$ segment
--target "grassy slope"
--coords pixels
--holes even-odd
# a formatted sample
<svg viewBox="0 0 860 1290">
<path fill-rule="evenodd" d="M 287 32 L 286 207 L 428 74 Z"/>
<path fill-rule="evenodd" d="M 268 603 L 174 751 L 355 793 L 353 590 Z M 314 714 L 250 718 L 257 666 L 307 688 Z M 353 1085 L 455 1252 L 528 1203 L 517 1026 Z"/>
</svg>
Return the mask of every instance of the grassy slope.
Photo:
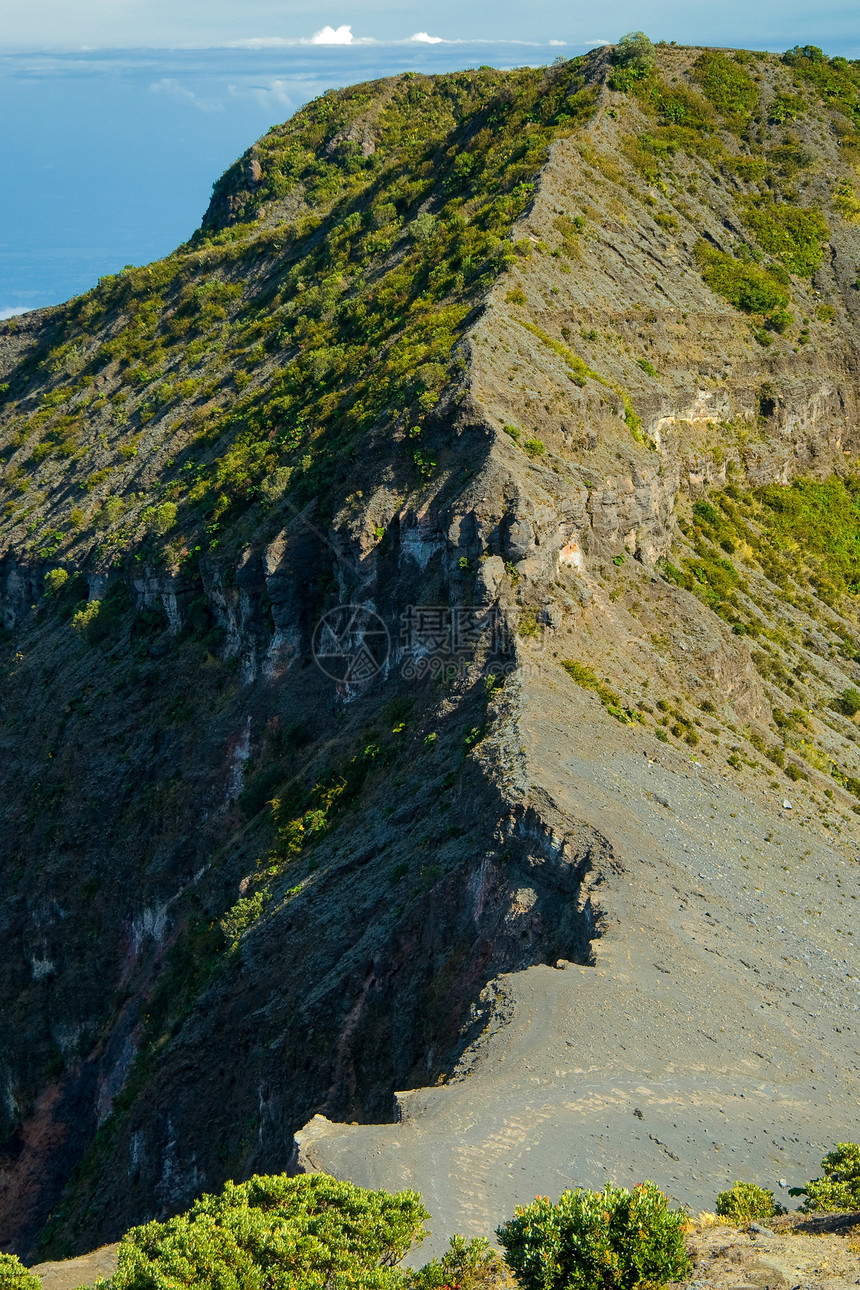
<svg viewBox="0 0 860 1290">
<path fill-rule="evenodd" d="M 0 541 L 19 552 L 58 562 L 94 556 L 103 567 L 158 545 L 171 565 L 217 547 L 241 515 L 258 504 L 235 542 L 260 533 L 263 511 L 287 491 L 297 506 L 315 494 L 374 438 L 421 477 L 433 468 L 419 441 L 420 429 L 457 371 L 456 345 L 474 305 L 516 252 L 507 234 L 525 208 L 549 142 L 589 116 L 594 100 L 580 63 L 556 69 L 499 73 L 490 69 L 434 78 L 412 75 L 327 94 L 265 137 L 219 183 L 203 230 L 170 258 L 102 280 L 95 290 L 54 312 L 36 353 L 8 376 L 0 421 L 6 495 Z M 259 178 L 252 192 L 240 188 L 251 164 Z M 413 440 L 397 449 L 408 428 Z"/>
</svg>

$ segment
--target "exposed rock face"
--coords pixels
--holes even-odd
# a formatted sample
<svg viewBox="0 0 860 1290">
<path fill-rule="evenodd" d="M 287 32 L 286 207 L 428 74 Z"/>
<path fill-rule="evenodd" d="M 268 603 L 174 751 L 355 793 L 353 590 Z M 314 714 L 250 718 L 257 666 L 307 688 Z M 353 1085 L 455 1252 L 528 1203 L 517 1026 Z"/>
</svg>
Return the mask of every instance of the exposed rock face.
<svg viewBox="0 0 860 1290">
<path fill-rule="evenodd" d="M 552 145 L 529 210 L 512 232 L 519 256 L 463 327 L 461 366 L 425 419 L 411 475 L 391 464 L 414 428 L 405 423 L 388 446 L 370 436 L 326 497 L 295 504 L 284 480 L 244 518 L 238 557 L 219 548 L 117 562 L 93 539 L 75 599 L 44 593 L 59 559 L 51 544 L 28 551 L 24 519 L 8 540 L 0 568 L 0 605 L 8 635 L 2 715 L 4 1022 L 0 1228 L 4 1248 L 81 1250 L 251 1171 L 322 1166 L 374 1184 L 421 1186 L 440 1242 L 454 1229 L 485 1233 L 519 1200 L 569 1184 L 652 1175 L 681 1200 L 705 1203 L 734 1175 L 807 1177 L 856 1104 L 856 950 L 850 941 L 856 825 L 845 775 L 858 775 L 853 723 L 826 713 L 857 674 L 852 619 L 822 606 L 811 587 L 780 589 L 741 550 L 734 555 L 772 654 L 667 576 L 695 501 L 729 484 L 742 489 L 840 470 L 858 454 L 857 295 L 845 266 L 860 258 L 858 228 L 832 215 L 829 254 L 813 279 L 793 279 L 794 310 L 808 314 L 810 343 L 759 345 L 746 319 L 707 288 L 692 256 L 699 237 L 730 248 L 734 215 L 719 172 L 679 152 L 674 206 L 622 160 L 628 134 L 647 125 L 634 101 L 603 89 L 592 123 Z M 772 714 L 802 705 L 820 713 L 806 781 L 773 780 L 758 754 L 777 738 Z M 206 228 L 234 226 L 267 173 L 252 149 L 217 187 Z M 360 165 L 380 148 L 372 109 L 319 147 L 332 165 Z M 0 376 L 26 365 L 53 314 L 0 330 Z M 143 419 L 126 455 L 128 507 L 159 473 L 158 440 L 137 464 L 150 421 Z M 33 464 L 33 515 L 61 513 L 66 489 Z M 260 214 L 264 229 L 295 218 L 304 197 L 292 190 Z M 663 50 L 663 74 L 684 80 L 695 52 Z M 802 200 L 830 201 L 823 168 L 811 168 Z M 558 219 L 583 211 L 588 231 L 576 243 Z M 108 467 L 95 436 L 85 486 Z M 80 615 L 94 601 L 107 608 L 92 632 Z M 761 76 L 781 85 L 782 65 L 763 62 Z M 593 669 L 577 686 L 562 661 Z M 836 168 L 837 142 L 817 140 Z"/>
</svg>

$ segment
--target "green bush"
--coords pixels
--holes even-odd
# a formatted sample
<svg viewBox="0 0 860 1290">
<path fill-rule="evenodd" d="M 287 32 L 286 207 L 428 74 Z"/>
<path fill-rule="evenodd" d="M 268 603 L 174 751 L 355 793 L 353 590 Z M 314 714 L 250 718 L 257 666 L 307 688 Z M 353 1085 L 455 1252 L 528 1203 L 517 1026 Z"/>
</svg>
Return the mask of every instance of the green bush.
<svg viewBox="0 0 860 1290">
<path fill-rule="evenodd" d="M 434 1259 L 419 1270 L 406 1274 L 406 1287 L 410 1290 L 480 1290 L 484 1287 L 496 1286 L 506 1277 L 502 1261 L 496 1252 L 491 1250 L 486 1238 L 476 1238 L 467 1242 L 462 1236 L 456 1235 L 450 1238 L 449 1248 L 439 1261 Z"/>
<path fill-rule="evenodd" d="M 722 296 L 737 309 L 747 313 L 765 314 L 784 310 L 789 300 L 789 294 L 784 285 L 778 281 L 774 274 L 755 264 L 736 259 L 701 240 L 694 247 L 694 256 L 705 281 L 714 292 Z"/>
<path fill-rule="evenodd" d="M 622 91 L 629 90 L 637 80 L 649 76 L 655 65 L 655 53 L 653 44 L 643 31 L 629 32 L 621 37 L 612 54 L 614 68 L 608 79 L 608 84 L 611 89 Z"/>
<path fill-rule="evenodd" d="M 72 627 L 90 640 L 94 632 L 101 608 L 101 602 L 97 600 L 92 600 L 74 614 L 72 621 Z"/>
<path fill-rule="evenodd" d="M 591 667 L 574 660 L 562 660 L 562 666 L 574 682 L 582 688 L 594 691 L 605 705 L 621 706 L 621 700 L 617 694 L 606 684 L 602 683 Z"/>
<path fill-rule="evenodd" d="M 516 1209 L 514 1218 L 497 1230 L 508 1263 L 523 1290 L 630 1290 L 636 1286 L 660 1287 L 687 1274 L 691 1265 L 684 1241 L 685 1213 L 669 1210 L 667 1197 L 649 1180 L 630 1191 L 607 1184 L 601 1193 L 580 1189 L 565 1191 L 555 1206 L 548 1198 L 539 1197 L 530 1205 Z"/>
<path fill-rule="evenodd" d="M 739 203 L 742 217 L 764 251 L 778 259 L 792 273 L 808 277 L 817 269 L 823 258 L 822 244 L 828 240 L 828 228 L 822 212 L 814 207 L 801 208 L 790 202 L 776 202 L 771 198 L 763 199 L 749 198 Z"/>
<path fill-rule="evenodd" d="M 42 1283 L 41 1278 L 30 1273 L 17 1257 L 11 1254 L 0 1253 L 0 1290 L 41 1290 Z"/>
<path fill-rule="evenodd" d="M 718 1194 L 716 1204 L 716 1213 L 732 1222 L 741 1224 L 756 1221 L 765 1221 L 786 1212 L 775 1200 L 772 1192 L 751 1183 L 736 1181 L 731 1188 Z"/>
<path fill-rule="evenodd" d="M 243 933 L 259 919 L 272 894 L 266 889 L 255 892 L 253 896 L 242 898 L 227 911 L 220 921 L 219 925 L 224 935 L 227 946 L 231 952 L 235 950 Z"/>
<path fill-rule="evenodd" d="M 106 1290 L 173 1290 L 178 1286 L 194 1286 L 196 1290 L 301 1290 L 393 1290 L 403 1284 L 403 1275 L 393 1267 L 422 1235 L 423 1224 L 428 1215 L 417 1192 L 405 1191 L 395 1195 L 382 1191 L 369 1191 L 318 1173 L 291 1178 L 284 1176 L 257 1176 L 242 1184 L 227 1183 L 219 1195 L 202 1195 L 187 1212 L 163 1223 L 153 1222 L 130 1230 L 120 1242 L 117 1271 L 109 1280 L 97 1283 Z"/>
<path fill-rule="evenodd" d="M 721 114 L 738 124 L 746 122 L 758 104 L 759 90 L 755 81 L 736 59 L 716 50 L 708 50 L 698 57 L 691 70 L 691 74 L 699 83 L 708 99 Z"/>
<path fill-rule="evenodd" d="M 846 715 L 853 718 L 860 710 L 860 691 L 855 687 L 847 687 L 842 693 L 838 702 L 840 710 Z"/>
<path fill-rule="evenodd" d="M 804 1188 L 791 1188 L 790 1195 L 802 1195 L 807 1198 L 800 1208 L 805 1212 L 834 1212 L 860 1210 L 860 1143 L 841 1143 L 821 1160 L 824 1177 L 809 1181 Z"/>
<path fill-rule="evenodd" d="M 655 53 L 653 44 L 643 31 L 634 31 L 621 36 L 613 53 L 613 62 L 618 66 L 634 70 L 644 74 L 651 70 L 655 64 Z"/>
<path fill-rule="evenodd" d="M 55 596 L 61 591 L 69 579 L 69 574 L 67 570 L 63 568 L 55 568 L 45 573 L 44 580 L 44 594 L 47 596 Z"/>
<path fill-rule="evenodd" d="M 795 324 L 795 317 L 785 310 L 777 310 L 767 319 L 767 326 L 772 330 L 780 334 L 784 334 Z"/>
<path fill-rule="evenodd" d="M 536 437 L 531 437 L 525 441 L 523 446 L 527 454 L 534 459 L 544 455 L 546 451 L 546 447 L 542 440 Z"/>
<path fill-rule="evenodd" d="M 162 537 L 175 523 L 177 515 L 177 507 L 175 503 L 166 502 L 153 509 L 151 525 L 154 532 Z"/>
</svg>

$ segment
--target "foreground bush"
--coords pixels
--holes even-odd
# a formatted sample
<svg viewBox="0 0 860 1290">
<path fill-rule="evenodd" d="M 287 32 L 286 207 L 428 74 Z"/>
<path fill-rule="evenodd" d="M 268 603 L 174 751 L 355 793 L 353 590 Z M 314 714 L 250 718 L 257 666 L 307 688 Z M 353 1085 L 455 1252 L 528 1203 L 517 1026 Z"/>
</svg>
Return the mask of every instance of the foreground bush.
<svg viewBox="0 0 860 1290">
<path fill-rule="evenodd" d="M 456 1235 L 450 1238 L 449 1248 L 440 1260 L 434 1259 L 419 1270 L 405 1275 L 407 1290 L 489 1290 L 493 1287 L 512 1286 L 507 1270 L 498 1254 L 490 1249 L 489 1242 L 484 1238 L 475 1238 L 468 1242 L 461 1236 Z"/>
<path fill-rule="evenodd" d="M 832 1212 L 860 1210 L 860 1143 L 841 1143 L 821 1160 L 824 1177 L 809 1181 L 804 1188 L 791 1189 L 791 1195 L 802 1195 L 807 1198 L 800 1208 L 805 1212 Z"/>
<path fill-rule="evenodd" d="M 41 1290 L 41 1278 L 31 1274 L 15 1255 L 0 1253 L 0 1290 Z"/>
<path fill-rule="evenodd" d="M 382 1191 L 369 1191 L 319 1173 L 292 1178 L 284 1176 L 258 1176 L 243 1184 L 227 1183 L 221 1195 L 203 1195 L 188 1212 L 162 1223 L 154 1222 L 130 1230 L 120 1243 L 117 1273 L 98 1284 L 105 1290 L 179 1290 L 182 1286 L 201 1290 L 299 1290 L 392 1290 L 403 1285 L 403 1275 L 393 1267 L 423 1235 L 423 1224 L 428 1215 L 417 1192 L 405 1191 L 395 1195 Z"/>
<path fill-rule="evenodd" d="M 691 1269 L 683 1235 L 687 1220 L 685 1213 L 669 1210 L 667 1197 L 649 1180 L 630 1191 L 607 1184 L 601 1193 L 580 1189 L 564 1192 L 556 1205 L 541 1196 L 527 1207 L 518 1207 L 512 1220 L 497 1230 L 508 1263 L 523 1290 L 631 1290 L 635 1286 L 660 1287 L 685 1275 Z"/>
<path fill-rule="evenodd" d="M 756 1221 L 764 1221 L 786 1212 L 784 1208 L 775 1201 L 773 1192 L 747 1182 L 736 1181 L 731 1188 L 719 1194 L 716 1203 L 716 1213 L 732 1222 L 741 1224 Z"/>
</svg>

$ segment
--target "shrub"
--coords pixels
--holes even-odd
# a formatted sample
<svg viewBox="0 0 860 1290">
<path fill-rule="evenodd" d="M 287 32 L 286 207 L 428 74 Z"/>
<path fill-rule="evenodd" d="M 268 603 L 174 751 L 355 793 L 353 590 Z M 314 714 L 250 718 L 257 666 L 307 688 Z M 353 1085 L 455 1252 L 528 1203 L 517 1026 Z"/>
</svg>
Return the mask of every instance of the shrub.
<svg viewBox="0 0 860 1290">
<path fill-rule="evenodd" d="M 93 630 L 98 619 L 102 603 L 98 600 L 92 600 L 74 614 L 71 625 L 84 636 L 91 637 Z"/>
<path fill-rule="evenodd" d="M 716 1204 L 716 1213 L 734 1223 L 740 1224 L 765 1220 L 786 1212 L 775 1200 L 772 1192 L 751 1183 L 736 1181 L 731 1188 L 718 1194 Z"/>
<path fill-rule="evenodd" d="M 41 1278 L 30 1273 L 15 1255 L 0 1253 L 0 1289 L 5 1290 L 41 1290 L 42 1283 Z"/>
<path fill-rule="evenodd" d="M 843 713 L 850 717 L 854 717 L 860 710 L 860 690 L 854 687 L 847 687 L 842 693 L 838 702 L 840 708 Z"/>
<path fill-rule="evenodd" d="M 524 442 L 523 446 L 527 454 L 533 459 L 544 455 L 546 451 L 546 447 L 542 440 L 536 437 L 531 437 Z"/>
<path fill-rule="evenodd" d="M 823 259 L 822 245 L 828 238 L 827 224 L 821 211 L 814 207 L 803 208 L 789 202 L 777 202 L 770 198 L 764 199 L 749 198 L 740 203 L 741 213 L 747 225 L 751 228 L 764 251 L 780 260 L 789 271 L 800 276 L 811 276 Z"/>
<path fill-rule="evenodd" d="M 693 65 L 691 73 L 701 86 L 705 94 L 717 110 L 728 119 L 735 118 L 738 123 L 746 122 L 758 103 L 759 91 L 756 82 L 735 59 L 715 50 L 703 52 Z"/>
<path fill-rule="evenodd" d="M 767 326 L 772 330 L 782 334 L 788 331 L 795 323 L 795 319 L 792 314 L 784 310 L 777 310 L 767 319 Z"/>
<path fill-rule="evenodd" d="M 433 215 L 426 211 L 418 215 L 409 225 L 409 232 L 416 243 L 423 244 L 429 242 L 436 231 L 437 221 Z"/>
<path fill-rule="evenodd" d="M 97 517 L 97 524 L 108 526 L 113 524 L 121 517 L 124 507 L 123 499 L 115 494 L 107 497 Z"/>
<path fill-rule="evenodd" d="M 219 925 L 224 935 L 228 948 L 232 951 L 236 949 L 242 934 L 260 918 L 272 894 L 267 890 L 258 890 L 253 896 L 241 899 L 227 911 L 220 921 Z"/>
<path fill-rule="evenodd" d="M 177 507 L 175 503 L 165 502 L 154 509 L 151 518 L 151 526 L 154 532 L 160 536 L 166 534 L 176 521 Z"/>
<path fill-rule="evenodd" d="M 484 1287 L 499 1286 L 505 1277 L 502 1261 L 496 1252 L 491 1250 L 486 1238 L 476 1238 L 467 1242 L 462 1236 L 456 1235 L 450 1238 L 449 1248 L 439 1261 L 434 1259 L 419 1270 L 406 1274 L 406 1285 L 409 1290 L 480 1290 Z"/>
<path fill-rule="evenodd" d="M 783 61 L 789 65 L 794 65 L 802 60 L 812 62 L 821 62 L 825 61 L 826 56 L 820 48 L 812 45 L 807 45 L 803 46 L 797 45 L 786 52 L 783 56 Z"/>
<path fill-rule="evenodd" d="M 694 250 L 694 256 L 706 283 L 714 292 L 721 295 L 736 308 L 744 312 L 765 314 L 775 310 L 784 310 L 789 301 L 789 293 L 771 272 L 757 265 L 736 259 L 700 239 Z"/>
<path fill-rule="evenodd" d="M 622 699 L 605 683 L 601 682 L 593 669 L 589 666 L 573 660 L 562 660 L 562 666 L 574 682 L 582 688 L 594 691 L 606 707 L 616 715 L 620 711 L 629 714 L 629 710 L 622 708 Z"/>
<path fill-rule="evenodd" d="M 394 1267 L 416 1240 L 420 1240 L 427 1213 L 417 1192 L 405 1191 L 395 1195 L 382 1191 L 370 1191 L 317 1173 L 298 1177 L 257 1176 L 242 1184 L 227 1183 L 220 1195 L 204 1195 L 185 1213 L 162 1223 L 154 1222 L 129 1230 L 120 1244 L 117 1271 L 109 1281 L 98 1283 L 106 1290 L 161 1290 L 181 1284 L 199 1290 L 262 1290 L 274 1286 L 300 1285 L 303 1290 L 341 1289 L 358 1284 L 367 1290 L 387 1290 L 402 1285 L 403 1277 Z"/>
<path fill-rule="evenodd" d="M 613 54 L 613 61 L 620 67 L 632 69 L 641 74 L 645 74 L 655 66 L 655 53 L 653 44 L 643 31 L 635 31 L 623 35 L 619 40 Z"/>
<path fill-rule="evenodd" d="M 54 596 L 62 589 L 69 579 L 69 575 L 67 570 L 63 568 L 57 568 L 48 571 L 45 575 L 44 580 L 45 596 Z"/>
<path fill-rule="evenodd" d="M 833 203 L 835 207 L 847 221 L 855 223 L 860 222 L 860 201 L 854 191 L 853 185 L 850 180 L 843 180 L 838 183 L 834 194 Z"/>
<path fill-rule="evenodd" d="M 260 485 L 260 494 L 267 502 L 275 502 L 287 491 L 293 471 L 290 467 L 277 467 Z"/>
<path fill-rule="evenodd" d="M 841 1143 L 821 1160 L 824 1177 L 809 1181 L 804 1188 L 791 1188 L 790 1195 L 803 1195 L 807 1198 L 800 1208 L 805 1212 L 834 1212 L 860 1210 L 860 1143 Z"/>
<path fill-rule="evenodd" d="M 619 91 L 629 91 L 637 81 L 650 75 L 653 71 L 655 64 L 655 56 L 653 44 L 642 31 L 628 33 L 621 37 L 612 55 L 614 66 L 608 80 L 609 88 Z"/>
<path fill-rule="evenodd" d="M 546 1197 L 539 1197 L 530 1205 L 516 1209 L 514 1218 L 497 1230 L 508 1263 L 523 1290 L 629 1290 L 637 1286 L 660 1287 L 685 1275 L 691 1267 L 683 1236 L 687 1220 L 682 1211 L 669 1211 L 667 1197 L 649 1180 L 630 1191 L 607 1184 L 601 1193 L 580 1189 L 565 1191 L 555 1206 Z"/>
</svg>

